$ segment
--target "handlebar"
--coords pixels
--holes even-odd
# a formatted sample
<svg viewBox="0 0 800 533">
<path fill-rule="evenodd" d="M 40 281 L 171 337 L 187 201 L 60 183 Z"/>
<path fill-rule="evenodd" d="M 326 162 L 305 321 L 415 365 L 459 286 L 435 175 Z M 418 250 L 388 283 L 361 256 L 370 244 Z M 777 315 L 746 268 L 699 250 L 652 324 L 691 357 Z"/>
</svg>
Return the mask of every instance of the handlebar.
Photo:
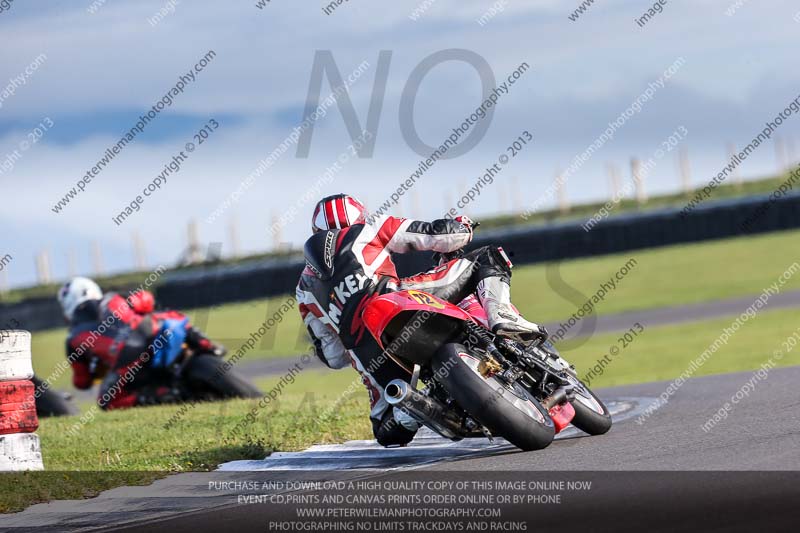
<svg viewBox="0 0 800 533">
<path fill-rule="evenodd" d="M 434 253 L 433 257 L 433 261 L 434 265 L 440 265 L 446 263 L 455 259 L 461 258 L 465 253 L 463 248 L 452 252 L 445 253 L 439 252 Z M 473 231 L 478 228 L 482 223 L 474 221 L 472 227 Z"/>
</svg>

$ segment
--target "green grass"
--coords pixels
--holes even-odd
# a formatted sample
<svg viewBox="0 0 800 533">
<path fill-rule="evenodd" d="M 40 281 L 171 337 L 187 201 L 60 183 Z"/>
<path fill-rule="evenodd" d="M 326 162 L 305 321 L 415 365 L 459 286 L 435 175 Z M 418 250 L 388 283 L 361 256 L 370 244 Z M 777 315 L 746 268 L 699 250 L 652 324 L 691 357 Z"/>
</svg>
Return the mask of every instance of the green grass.
<svg viewBox="0 0 800 533">
<path fill-rule="evenodd" d="M 641 334 L 624 350 L 611 360 L 600 376 L 591 378 L 592 388 L 668 380 L 678 376 L 720 337 L 725 327 L 730 327 L 736 316 L 675 326 L 649 328 Z M 800 311 L 793 309 L 762 313 L 745 323 L 734 336 L 700 367 L 693 377 L 751 370 L 757 369 L 773 357 L 775 350 L 782 350 L 782 342 L 800 330 Z M 580 376 L 584 378 L 612 346 L 620 346 L 618 333 L 593 336 L 587 343 L 564 354 L 571 363 L 575 364 Z M 800 346 L 777 360 L 780 366 L 800 365 Z"/>
<path fill-rule="evenodd" d="M 371 438 L 367 397 L 355 371 L 349 369 L 338 371 L 307 371 L 299 375 L 276 402 L 261 411 L 253 423 L 237 434 L 231 432 L 257 402 L 235 401 L 199 405 L 185 414 L 170 430 L 163 427 L 181 408 L 176 406 L 154 407 L 98 414 L 73 438 L 68 431 L 79 418 L 44 419 L 39 430 L 46 468 L 53 473 L 6 475 L 0 478 L 0 512 L 19 510 L 34 502 L 87 497 L 111 487 L 126 484 L 145 484 L 168 473 L 210 470 L 225 461 L 262 458 L 277 450 L 288 451 L 304 449 L 312 444 Z M 679 376 L 731 323 L 733 317 L 693 324 L 648 329 L 605 368 L 605 373 L 592 381 L 592 388 L 669 379 Z M 745 324 L 694 376 L 758 369 L 800 326 L 796 309 L 763 313 Z M 565 354 L 583 377 L 617 341 L 618 334 L 597 335 L 583 345 Z M 780 361 L 779 366 L 800 365 L 799 347 Z M 259 381 L 262 390 L 270 390 L 279 380 L 275 378 Z M 341 400 L 338 409 L 329 410 Z"/>
<path fill-rule="evenodd" d="M 337 372 L 307 371 L 299 375 L 277 400 L 260 411 L 254 422 L 238 433 L 232 432 L 258 402 L 245 400 L 202 404 L 190 409 L 169 430 L 164 427 L 181 408 L 177 406 L 152 407 L 112 412 L 98 412 L 73 438 L 70 431 L 81 417 L 43 419 L 39 429 L 45 466 L 49 472 L 0 475 L 0 513 L 18 511 L 34 503 L 56 499 L 77 499 L 94 496 L 102 490 L 128 484 L 147 484 L 169 473 L 214 470 L 219 463 L 242 459 L 262 459 L 275 450 L 301 450 L 312 444 L 367 438 L 371 436 L 367 396 L 354 370 L 344 370 Z M 262 390 L 270 390 L 278 382 L 277 378 L 257 381 Z M 328 407 L 341 400 L 340 408 L 327 413 Z M 349 390 L 351 394 L 343 397 L 342 393 Z"/>
<path fill-rule="evenodd" d="M 171 417 L 182 411 L 180 406 L 153 407 L 111 412 L 97 412 L 95 420 L 86 424 L 75 439 L 68 430 L 80 419 L 72 418 L 44 419 L 39 432 L 45 452 L 45 462 L 48 469 L 69 471 L 80 470 L 149 471 L 177 472 L 213 469 L 221 462 L 244 458 L 263 458 L 272 451 L 301 449 L 313 442 L 331 442 L 360 435 L 356 430 L 362 425 L 367 429 L 368 406 L 358 404 L 367 397 L 361 385 L 356 389 L 359 394 L 347 400 L 347 406 L 321 426 L 312 415 L 337 399 L 359 377 L 354 371 L 326 372 L 311 369 L 297 376 L 295 382 L 287 386 L 276 402 L 270 402 L 240 435 L 231 432 L 248 410 L 259 402 L 243 400 L 202 404 L 187 409 L 173 426 L 165 428 Z M 268 391 L 278 382 L 279 378 L 256 380 L 262 390 Z"/>
<path fill-rule="evenodd" d="M 632 257 L 638 263 L 597 308 L 598 313 L 605 314 L 700 302 L 756 294 L 775 281 L 791 263 L 800 260 L 800 251 L 797 246 L 800 230 L 661 248 L 600 257 L 566 261 L 559 265 L 551 264 L 520 267 L 514 270 L 513 285 L 514 302 L 528 318 L 535 321 L 546 322 L 564 319 L 574 312 L 622 267 Z M 205 329 L 210 337 L 222 341 L 234 352 L 269 314 L 273 314 L 287 297 L 226 305 L 202 312 L 197 310 L 189 313 L 194 319 L 207 316 Z M 255 349 L 246 355 L 245 360 L 291 355 L 306 350 L 306 333 L 297 312 L 290 312 L 286 319 L 272 330 Z M 53 369 L 64 357 L 64 340 L 66 333 L 63 329 L 36 333 L 33 337 L 34 370 L 43 378 L 51 375 Z M 566 291 L 557 284 L 548 285 L 548 271 L 557 274 L 570 289 Z M 71 374 L 67 372 L 54 381 L 56 387 L 69 388 Z M 786 283 L 785 290 L 800 288 L 800 275 Z"/>
<path fill-rule="evenodd" d="M 513 276 L 512 283 L 515 304 L 531 319 L 543 322 L 565 318 L 575 311 L 587 298 L 595 294 L 601 283 L 606 282 L 632 257 L 638 262 L 597 307 L 599 314 L 608 314 L 696 303 L 757 294 L 773 283 L 795 262 L 800 262 L 800 231 L 789 231 L 750 237 L 742 237 L 628 252 L 621 254 L 562 262 L 559 269 L 554 265 L 537 265 L 518 269 Z M 547 271 L 558 272 L 566 284 L 578 290 L 582 295 L 565 297 L 557 293 L 547 282 Z M 783 287 L 783 291 L 800 288 L 800 276 L 794 276 Z"/>
</svg>

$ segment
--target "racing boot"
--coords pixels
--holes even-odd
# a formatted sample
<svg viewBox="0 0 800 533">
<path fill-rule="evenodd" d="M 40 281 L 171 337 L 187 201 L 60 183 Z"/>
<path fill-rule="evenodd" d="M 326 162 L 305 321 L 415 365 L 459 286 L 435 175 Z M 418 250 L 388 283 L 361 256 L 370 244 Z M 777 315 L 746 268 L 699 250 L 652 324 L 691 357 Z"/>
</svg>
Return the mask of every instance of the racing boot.
<svg viewBox="0 0 800 533">
<path fill-rule="evenodd" d="M 386 447 L 405 447 L 412 441 L 420 427 L 419 423 L 407 414 L 398 409 L 389 408 L 385 412 L 380 422 L 372 419 L 374 435 L 379 445 Z"/>
<path fill-rule="evenodd" d="M 493 333 L 499 336 L 523 342 L 527 342 L 541 338 L 546 338 L 547 334 L 545 328 L 524 319 L 511 304 L 510 295 L 510 285 L 500 277 L 491 277 L 483 280 L 478 284 L 478 294 L 480 301 L 488 316 L 489 325 Z"/>
</svg>

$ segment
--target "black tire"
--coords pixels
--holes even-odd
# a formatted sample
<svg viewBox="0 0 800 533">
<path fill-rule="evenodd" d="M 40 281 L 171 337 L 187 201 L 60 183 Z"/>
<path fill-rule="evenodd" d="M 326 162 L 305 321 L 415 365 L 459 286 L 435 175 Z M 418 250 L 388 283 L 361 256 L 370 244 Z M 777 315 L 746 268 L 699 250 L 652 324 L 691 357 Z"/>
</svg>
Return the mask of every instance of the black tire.
<svg viewBox="0 0 800 533">
<path fill-rule="evenodd" d="M 575 416 L 572 421 L 572 425 L 588 434 L 594 436 L 606 434 L 611 429 L 613 421 L 611 416 L 605 404 L 587 387 L 581 383 L 581 386 L 576 389 L 577 398 L 571 402 L 575 412 Z M 594 404 L 594 409 L 586 405 L 583 401 Z M 602 414 L 596 411 L 602 408 Z M 579 397 L 583 394 L 583 398 Z"/>
<path fill-rule="evenodd" d="M 74 416 L 80 414 L 79 410 L 72 402 L 67 399 L 63 393 L 42 387 L 43 382 L 34 376 L 32 381 L 37 391 L 41 391 L 39 395 L 35 400 L 37 415 L 40 418 L 66 416 Z"/>
<path fill-rule="evenodd" d="M 458 404 L 468 413 L 491 431 L 493 435 L 501 436 L 522 450 L 527 451 L 543 449 L 551 444 L 556 434 L 553 422 L 546 410 L 532 397 L 520 387 L 513 391 L 502 384 L 496 378 L 484 379 L 475 369 L 478 358 L 471 355 L 462 344 L 447 344 L 440 349 L 432 360 L 433 369 L 438 380 Z M 516 406 L 511 400 L 517 401 Z"/>
<path fill-rule="evenodd" d="M 606 406 L 578 377 L 573 370 L 567 372 L 570 380 L 575 387 L 576 399 L 571 403 L 575 411 L 575 416 L 572 421 L 572 425 L 590 435 L 594 436 L 606 434 L 612 427 L 612 418 Z M 558 356 L 559 352 L 550 341 L 545 341 L 544 348 L 549 352 Z"/>
<path fill-rule="evenodd" d="M 245 379 L 237 374 L 232 368 L 225 369 L 223 360 L 215 356 L 206 354 L 202 354 L 193 356 L 184 372 L 190 383 L 204 390 L 209 391 L 222 398 L 259 398 L 264 395 L 261 391 Z"/>
</svg>

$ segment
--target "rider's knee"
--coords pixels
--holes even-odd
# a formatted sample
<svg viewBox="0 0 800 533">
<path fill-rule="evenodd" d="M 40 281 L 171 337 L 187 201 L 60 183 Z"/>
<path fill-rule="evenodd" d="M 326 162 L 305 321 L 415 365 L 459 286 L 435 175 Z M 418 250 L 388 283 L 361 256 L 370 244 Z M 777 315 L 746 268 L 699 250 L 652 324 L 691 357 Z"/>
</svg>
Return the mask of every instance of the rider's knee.
<svg viewBox="0 0 800 533">
<path fill-rule="evenodd" d="M 501 247 L 490 247 L 492 256 L 494 262 L 510 275 L 513 267 L 513 264 L 503 248 Z"/>
<path fill-rule="evenodd" d="M 507 281 L 510 280 L 512 264 L 506 253 L 501 247 L 491 246 L 484 246 L 471 252 L 479 269 L 479 279 L 484 279 L 490 277 L 501 277 Z"/>
</svg>

